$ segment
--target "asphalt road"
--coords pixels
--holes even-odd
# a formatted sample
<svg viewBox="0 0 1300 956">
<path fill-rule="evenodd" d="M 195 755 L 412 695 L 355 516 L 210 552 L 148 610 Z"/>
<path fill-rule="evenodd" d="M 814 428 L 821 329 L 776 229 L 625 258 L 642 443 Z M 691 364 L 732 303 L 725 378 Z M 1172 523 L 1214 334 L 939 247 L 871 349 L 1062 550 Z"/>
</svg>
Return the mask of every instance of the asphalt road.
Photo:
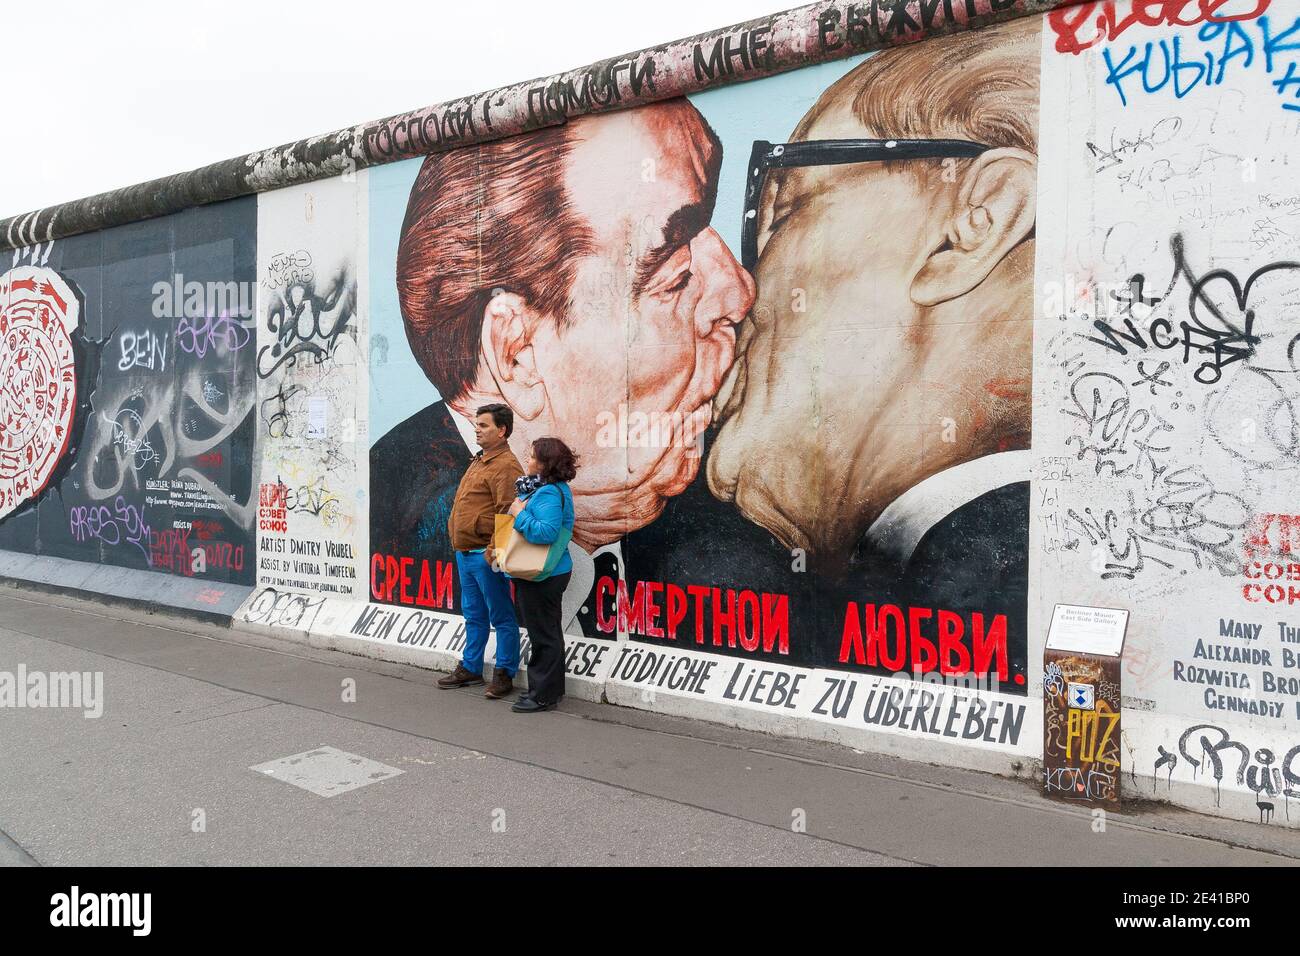
<svg viewBox="0 0 1300 956">
<path fill-rule="evenodd" d="M 555 712 L 524 717 L 482 696 L 482 689 L 438 690 L 435 673 L 123 608 L 0 588 L 0 670 L 102 672 L 102 717 L 71 709 L 0 710 L 0 865 L 536 864 L 755 865 L 1294 865 L 1300 857 L 1300 833 L 1149 805 L 1109 816 L 1104 834 L 1095 832 L 1090 813 L 1043 800 L 1030 780 L 1011 780 L 567 699 Z"/>
</svg>

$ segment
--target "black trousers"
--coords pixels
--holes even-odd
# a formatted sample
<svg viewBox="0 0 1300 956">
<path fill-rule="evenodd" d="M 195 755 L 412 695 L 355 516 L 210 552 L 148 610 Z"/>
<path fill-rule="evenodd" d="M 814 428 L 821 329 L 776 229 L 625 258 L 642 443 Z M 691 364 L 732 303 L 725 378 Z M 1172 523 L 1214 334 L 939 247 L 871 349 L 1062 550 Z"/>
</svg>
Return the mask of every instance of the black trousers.
<svg viewBox="0 0 1300 956">
<path fill-rule="evenodd" d="M 562 595 L 572 575 L 567 572 L 536 582 L 519 579 L 514 580 L 516 603 L 519 613 L 519 623 L 527 629 L 531 649 L 527 672 L 529 697 L 541 704 L 555 704 L 564 694 L 565 665 L 564 660 L 565 649 L 562 627 Z"/>
</svg>

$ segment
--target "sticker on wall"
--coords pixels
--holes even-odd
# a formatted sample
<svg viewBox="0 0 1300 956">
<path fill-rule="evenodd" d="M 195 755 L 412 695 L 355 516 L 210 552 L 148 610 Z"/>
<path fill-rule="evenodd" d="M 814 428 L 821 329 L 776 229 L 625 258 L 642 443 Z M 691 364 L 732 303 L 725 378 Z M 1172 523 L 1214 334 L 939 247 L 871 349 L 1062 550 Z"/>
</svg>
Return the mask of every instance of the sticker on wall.
<svg viewBox="0 0 1300 956">
<path fill-rule="evenodd" d="M 1070 682 L 1068 686 L 1067 698 L 1072 709 L 1091 710 L 1095 708 L 1095 685 Z"/>
</svg>

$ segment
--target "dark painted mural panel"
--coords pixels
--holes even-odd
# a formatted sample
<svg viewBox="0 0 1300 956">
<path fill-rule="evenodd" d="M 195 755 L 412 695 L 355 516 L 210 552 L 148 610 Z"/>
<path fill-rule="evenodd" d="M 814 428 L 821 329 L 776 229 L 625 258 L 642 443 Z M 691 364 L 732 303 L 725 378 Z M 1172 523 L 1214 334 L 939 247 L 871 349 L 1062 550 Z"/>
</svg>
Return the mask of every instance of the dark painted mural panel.
<svg viewBox="0 0 1300 956">
<path fill-rule="evenodd" d="M 254 546 L 251 502 L 255 385 L 252 319 L 255 306 L 256 200 L 251 197 L 28 249 L 13 254 L 12 266 L 0 279 L 0 309 L 10 330 L 0 348 L 4 368 L 5 466 L 0 471 L 0 546 L 50 556 L 236 583 L 251 582 Z M 51 345 L 44 365 L 24 346 L 38 325 Z M 67 354 L 68 386 L 51 380 L 50 365 Z"/>
</svg>

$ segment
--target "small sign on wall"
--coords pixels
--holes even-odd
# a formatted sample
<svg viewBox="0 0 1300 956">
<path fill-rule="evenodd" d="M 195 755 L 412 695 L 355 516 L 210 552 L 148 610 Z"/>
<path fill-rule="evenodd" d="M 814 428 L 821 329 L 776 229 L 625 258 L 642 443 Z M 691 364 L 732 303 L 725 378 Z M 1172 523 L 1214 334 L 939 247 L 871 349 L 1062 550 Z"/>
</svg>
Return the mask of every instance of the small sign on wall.
<svg viewBox="0 0 1300 956">
<path fill-rule="evenodd" d="M 308 420 L 306 438 L 314 440 L 323 440 L 327 438 L 328 407 L 328 398 L 321 396 L 311 396 L 308 402 Z"/>
<path fill-rule="evenodd" d="M 1068 685 L 1067 699 L 1070 707 L 1082 710 L 1095 710 L 1095 684 L 1072 683 Z"/>
<path fill-rule="evenodd" d="M 1047 649 L 1093 654 L 1101 656 L 1120 656 L 1129 616 L 1128 610 L 1063 604 L 1057 604 L 1054 610 L 1047 643 Z"/>
</svg>

